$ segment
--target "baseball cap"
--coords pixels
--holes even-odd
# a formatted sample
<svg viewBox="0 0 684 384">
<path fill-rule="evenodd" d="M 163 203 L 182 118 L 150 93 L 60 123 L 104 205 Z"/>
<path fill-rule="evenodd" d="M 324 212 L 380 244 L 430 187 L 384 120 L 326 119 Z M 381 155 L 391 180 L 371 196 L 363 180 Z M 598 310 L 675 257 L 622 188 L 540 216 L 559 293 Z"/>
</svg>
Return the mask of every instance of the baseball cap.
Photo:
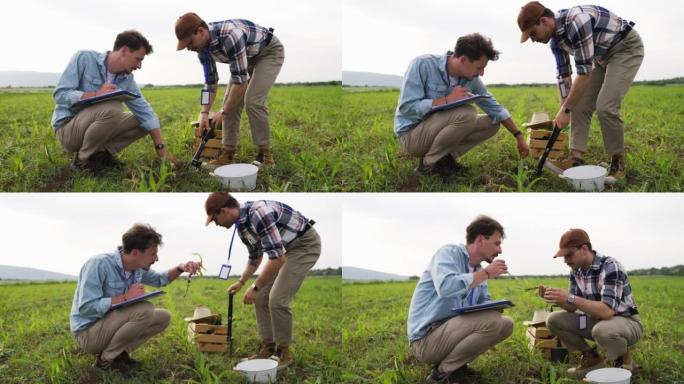
<svg viewBox="0 0 684 384">
<path fill-rule="evenodd" d="M 229 199 L 231 199 L 231 195 L 226 192 L 212 192 L 208 197 L 205 203 L 205 209 L 207 216 L 206 220 L 205 225 L 206 226 L 214 220 L 213 216 L 219 212 L 221 208 L 225 207 Z"/>
<path fill-rule="evenodd" d="M 530 29 L 533 27 L 543 14 L 546 8 L 540 2 L 536 1 L 531 1 L 524 5 L 521 9 L 519 13 L 517 21 L 522 34 L 520 42 L 523 43 L 529 39 Z"/>
<path fill-rule="evenodd" d="M 580 246 L 584 244 L 591 243 L 588 235 L 583 229 L 574 228 L 565 232 L 561 237 L 559 244 L 559 249 L 553 257 L 564 257 L 572 252 Z"/>
<path fill-rule="evenodd" d="M 192 36 L 195 32 L 197 28 L 201 25 L 203 21 L 196 13 L 188 12 L 179 17 L 176 23 L 175 28 L 175 33 L 179 41 L 178 40 L 177 50 L 181 50 L 186 48 L 189 43 Z"/>
</svg>

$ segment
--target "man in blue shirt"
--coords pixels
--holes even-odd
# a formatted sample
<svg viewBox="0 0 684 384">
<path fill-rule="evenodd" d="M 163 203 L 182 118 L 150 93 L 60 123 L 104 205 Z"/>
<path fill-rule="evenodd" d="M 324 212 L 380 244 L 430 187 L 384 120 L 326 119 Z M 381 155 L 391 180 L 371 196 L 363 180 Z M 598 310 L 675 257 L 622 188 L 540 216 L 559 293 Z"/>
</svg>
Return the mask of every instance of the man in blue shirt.
<svg viewBox="0 0 684 384">
<path fill-rule="evenodd" d="M 116 370 L 124 372 L 137 367 L 141 363 L 128 356 L 131 352 L 156 334 L 160 333 L 168 326 L 171 316 L 167 310 L 155 308 L 149 301 L 142 301 L 111 310 L 112 305 L 124 303 L 145 293 L 143 285 L 164 286 L 186 271 L 191 275 L 199 270 L 201 264 L 191 261 L 179 265 L 162 274 L 149 269 L 158 259 L 158 248 L 162 243 L 162 236 L 149 225 L 136 224 L 123 235 L 122 244 L 114 252 L 102 254 L 91 258 L 83 266 L 80 272 L 73 300 L 70 318 L 71 330 L 80 348 L 85 352 L 98 354 L 92 368 L 100 370 Z"/>
<path fill-rule="evenodd" d="M 186 13 L 177 20 L 175 31 L 178 41 L 177 50 L 187 49 L 196 52 L 204 70 L 205 88 L 201 93 L 207 95 L 207 99 L 202 102 L 200 117 L 200 129 L 208 128 L 210 110 L 215 98 L 219 78 L 216 65 L 217 62 L 229 64 L 231 77 L 220 110 L 213 115 L 213 123 L 223 127 L 223 151 L 217 159 L 210 161 L 209 165 L 213 167 L 232 163 L 236 152 L 242 109 L 246 108 L 249 120 L 253 142 L 259 149 L 257 160 L 267 165 L 275 165 L 270 144 L 270 132 L 269 117 L 266 101 L 269 93 L 276 80 L 284 61 L 284 47 L 271 28 L 266 28 L 244 19 L 232 19 L 207 23 L 194 13 Z"/>
<path fill-rule="evenodd" d="M 457 41 L 454 52 L 448 52 L 443 55 L 425 55 L 415 58 L 410 64 L 405 74 L 395 115 L 394 130 L 400 141 L 403 148 L 410 154 L 421 158 L 416 170 L 417 174 L 426 174 L 439 173 L 443 178 L 457 169 L 456 160 L 470 149 L 491 137 L 498 131 L 501 122 L 516 139 L 518 151 L 522 157 L 527 156 L 529 150 L 523 136 L 512 119 L 510 113 L 494 99 L 480 79 L 489 61 L 497 60 L 499 52 L 494 49 L 491 40 L 479 34 L 475 33 L 460 37 Z M 473 95 L 489 96 L 474 102 L 484 111 L 486 115 L 478 115 L 475 108 L 470 104 L 430 114 L 432 108 L 457 101 Z"/>
<path fill-rule="evenodd" d="M 556 60 L 560 107 L 553 123 L 562 129 L 572 121 L 571 131 L 570 156 L 561 163 L 561 169 L 583 164 L 582 155 L 586 152 L 592 117 L 595 110 L 600 124 L 605 152 L 612 157 L 608 174 L 614 179 L 624 179 L 626 172 L 623 123 L 621 115 L 621 105 L 644 59 L 644 45 L 637 31 L 632 28 L 634 23 L 622 18 L 600 6 L 582 5 L 554 12 L 537 1 L 531 1 L 521 8 L 518 17 L 518 25 L 522 32 L 521 43 L 528 40 L 549 45 Z M 572 80 L 572 70 L 569 55 L 573 55 L 577 76 Z"/>
<path fill-rule="evenodd" d="M 486 216 L 479 216 L 466 229 L 466 245 L 446 245 L 440 248 L 431 259 L 426 270 L 422 274 L 412 297 L 407 324 L 408 339 L 415 357 L 420 361 L 434 365 L 432 371 L 426 379 L 426 383 L 441 383 L 477 374 L 466 365 L 483 353 L 511 335 L 513 328 L 513 320 L 504 316 L 497 310 L 486 310 L 455 316 L 453 309 L 490 301 L 487 280 L 508 272 L 504 260 L 494 260 L 502 252 L 501 247 L 502 240 L 505 236 L 503 228 L 497 221 Z M 483 269 L 480 264 L 484 261 L 490 264 Z"/>
<path fill-rule="evenodd" d="M 206 225 L 212 223 L 227 228 L 235 225 L 240 238 L 250 251 L 247 265 L 239 280 L 228 288 L 229 293 L 234 294 L 238 292 L 258 269 L 265 253 L 268 258 L 266 265 L 245 294 L 243 303 L 255 305 L 255 311 L 261 342 L 257 353 L 248 359 L 265 359 L 270 358 L 277 361 L 279 370 L 288 366 L 293 362 L 290 348 L 293 337 L 293 317 L 290 305 L 309 271 L 320 257 L 321 251 L 321 238 L 313 227 L 315 222 L 282 202 L 263 200 L 240 204 L 227 192 L 215 192 L 210 194 L 205 203 L 205 209 L 207 216 Z"/>
<path fill-rule="evenodd" d="M 130 30 L 117 34 L 112 52 L 79 51 L 73 56 L 62 75 L 53 93 L 55 104 L 52 121 L 58 141 L 66 150 L 76 153 L 71 168 L 88 170 L 96 176 L 100 176 L 109 168 L 122 168 L 123 164 L 116 159 L 115 155 L 128 145 L 148 134 L 151 136 L 157 155 L 161 158 L 172 162 L 177 169 L 181 163 L 166 149 L 160 127 L 159 119 L 141 93 L 132 72 L 140 68 L 144 57 L 152 52 L 152 48 L 148 41 L 137 31 Z M 124 90 L 141 96 L 125 102 L 132 113 L 124 112 L 120 101 L 115 100 L 102 102 L 85 107 L 73 106 L 81 100 L 106 94 L 118 90 Z"/>
</svg>

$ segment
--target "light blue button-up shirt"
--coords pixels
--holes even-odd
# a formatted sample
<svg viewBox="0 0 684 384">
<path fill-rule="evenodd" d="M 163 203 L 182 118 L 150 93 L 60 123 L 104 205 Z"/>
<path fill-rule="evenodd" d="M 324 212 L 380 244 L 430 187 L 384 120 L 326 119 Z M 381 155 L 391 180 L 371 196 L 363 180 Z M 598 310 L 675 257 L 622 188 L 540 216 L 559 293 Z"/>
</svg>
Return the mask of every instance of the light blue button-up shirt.
<svg viewBox="0 0 684 384">
<path fill-rule="evenodd" d="M 76 53 L 71 59 L 60 79 L 53 93 L 55 108 L 52 118 L 52 124 L 55 130 L 67 123 L 73 117 L 83 108 L 71 108 L 73 104 L 79 101 L 85 92 L 94 92 L 100 89 L 106 80 L 107 72 L 105 62 L 109 52 L 84 51 Z M 124 102 L 140 123 L 140 127 L 148 131 L 160 127 L 159 119 L 148 102 L 142 95 L 138 86 L 132 74 L 121 73 L 116 75 L 116 84 L 119 89 L 141 95 L 141 97 Z"/>
<path fill-rule="evenodd" d="M 126 277 L 123 267 L 120 248 L 112 252 L 94 256 L 85 263 L 80 272 L 73 300 L 70 318 L 71 330 L 73 334 L 79 333 L 104 316 L 110 310 L 112 297 L 125 293 L 131 284 L 138 283 L 158 287 L 167 285 L 169 281 L 168 273 L 159 273 L 152 270 L 135 269 L 130 276 Z"/>
<path fill-rule="evenodd" d="M 411 62 L 405 74 L 395 115 L 394 131 L 397 136 L 404 134 L 420 123 L 432 107 L 432 99 L 445 98 L 457 85 L 466 88 L 468 92 L 479 95 L 486 95 L 492 97 L 478 100 L 474 102 L 492 119 L 494 124 L 512 117 L 510 112 L 498 103 L 494 97 L 489 93 L 481 79 L 476 77 L 469 81 L 465 78 L 449 76 L 446 69 L 447 58 L 454 54 L 450 51 L 443 55 L 423 55 L 416 58 Z"/>
<path fill-rule="evenodd" d="M 423 273 L 414 291 L 410 306 L 407 324 L 408 338 L 410 343 L 425 337 L 430 326 L 434 323 L 445 321 L 455 316 L 453 309 L 491 301 L 486 280 L 472 289 L 468 289 L 473 281 L 473 272 L 480 269 L 479 265 L 474 268 L 469 267 L 469 256 L 464 245 L 444 245 L 434 254 L 427 268 Z"/>
</svg>

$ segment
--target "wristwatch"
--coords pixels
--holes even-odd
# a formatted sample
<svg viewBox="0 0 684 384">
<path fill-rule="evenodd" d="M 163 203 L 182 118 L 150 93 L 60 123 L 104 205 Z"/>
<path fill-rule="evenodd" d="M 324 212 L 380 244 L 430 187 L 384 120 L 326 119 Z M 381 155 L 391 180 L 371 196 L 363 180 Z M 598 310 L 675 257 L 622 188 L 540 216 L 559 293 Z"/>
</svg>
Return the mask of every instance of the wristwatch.
<svg viewBox="0 0 684 384">
<path fill-rule="evenodd" d="M 575 301 L 576 296 L 574 295 L 569 295 L 567 298 L 567 302 L 574 305 Z"/>
<path fill-rule="evenodd" d="M 254 283 L 251 287 L 255 292 L 259 290 L 258 286 Z"/>
<path fill-rule="evenodd" d="M 155 145 L 156 150 L 164 149 L 165 148 L 165 144 L 164 143 L 160 143 Z"/>
</svg>

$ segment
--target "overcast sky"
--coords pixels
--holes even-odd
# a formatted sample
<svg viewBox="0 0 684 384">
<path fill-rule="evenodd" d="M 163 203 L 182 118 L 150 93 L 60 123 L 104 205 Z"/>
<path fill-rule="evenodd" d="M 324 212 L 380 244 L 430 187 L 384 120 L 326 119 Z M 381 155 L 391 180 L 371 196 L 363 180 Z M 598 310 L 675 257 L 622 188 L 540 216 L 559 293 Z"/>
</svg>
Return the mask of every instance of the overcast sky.
<svg viewBox="0 0 684 384">
<path fill-rule="evenodd" d="M 127 29 L 138 29 L 153 45 L 154 53 L 146 57 L 140 70 L 135 72 L 137 83 L 172 84 L 203 83 L 203 72 L 195 54 L 187 51 L 176 52 L 175 22 L 179 16 L 188 11 L 196 12 L 207 22 L 233 18 L 244 18 L 266 27 L 272 27 L 285 48 L 285 61 L 277 82 L 304 82 L 337 80 L 341 79 L 341 6 L 339 0 L 290 0 L 286 1 L 270 0 L 231 2 L 212 0 L 189 1 L 173 0 L 121 0 L 114 2 L 104 2 L 81 0 L 23 0 L 3 3 L 3 19 L 0 30 L 5 38 L 3 44 L 3 58 L 0 62 L 0 70 L 29 70 L 45 72 L 62 72 L 76 50 L 89 49 L 100 51 L 111 50 L 116 34 Z M 223 83 L 229 78 L 228 65 L 219 64 L 219 75 Z"/>
<path fill-rule="evenodd" d="M 527 1 L 494 0 L 470 1 L 423 0 L 419 3 L 412 0 L 343 0 L 343 51 L 342 68 L 346 71 L 361 71 L 403 75 L 410 60 L 422 54 L 442 54 L 453 48 L 458 37 L 475 32 L 481 33 L 491 38 L 496 49 L 502 52 L 498 61 L 488 63 L 483 79 L 484 83 L 521 83 L 534 82 L 553 83 L 555 75 L 555 62 L 547 45 L 528 42 L 521 45 L 517 17 L 520 9 Z M 621 17 L 636 22 L 635 28 L 642 37 L 645 47 L 645 58 L 635 79 L 648 80 L 684 76 L 684 56 L 681 39 L 684 34 L 684 24 L 681 20 L 684 4 L 679 2 L 658 3 L 658 7 L 648 7 L 645 2 L 638 0 L 603 0 L 589 3 L 604 6 Z M 547 0 L 541 3 L 554 11 L 587 2 Z"/>
<path fill-rule="evenodd" d="M 389 194 L 347 194 L 343 210 L 343 266 L 352 266 L 405 275 L 420 275 L 437 249 L 443 245 L 465 243 L 465 228 L 479 214 L 487 214 L 501 222 L 507 237 L 503 240 L 501 259 L 505 260 L 512 275 L 535 274 L 566 274 L 570 269 L 560 260 L 551 258 L 558 249 L 560 236 L 572 227 L 586 229 L 595 250 L 618 259 L 628 270 L 684 264 L 684 254 L 678 240 L 684 232 L 684 194 L 642 194 L 610 193 L 572 194 L 567 193 L 523 194 L 477 194 L 457 193 Z"/>
<path fill-rule="evenodd" d="M 199 252 L 210 275 L 217 275 L 220 267 L 226 260 L 232 228 L 228 230 L 214 225 L 204 226 L 205 214 L 204 205 L 208 193 L 162 193 L 158 194 L 116 193 L 9 194 L 4 192 L 0 197 L 0 230 L 3 240 L 0 264 L 35 268 L 74 275 L 78 274 L 83 263 L 89 258 L 97 254 L 114 251 L 121 242 L 121 235 L 135 223 L 149 223 L 163 236 L 163 245 L 159 251 L 159 261 L 151 268 L 162 272 L 187 260 L 199 260 L 191 253 Z M 306 194 L 280 193 L 276 194 L 236 193 L 235 197 L 240 201 L 270 199 L 284 202 L 316 221 L 315 227 L 322 238 L 322 254 L 314 268 L 319 269 L 341 266 L 341 212 L 337 199 L 331 199 L 329 194 Z M 236 236 L 231 259 L 232 274 L 242 273 L 247 261 L 247 249 Z"/>
</svg>

